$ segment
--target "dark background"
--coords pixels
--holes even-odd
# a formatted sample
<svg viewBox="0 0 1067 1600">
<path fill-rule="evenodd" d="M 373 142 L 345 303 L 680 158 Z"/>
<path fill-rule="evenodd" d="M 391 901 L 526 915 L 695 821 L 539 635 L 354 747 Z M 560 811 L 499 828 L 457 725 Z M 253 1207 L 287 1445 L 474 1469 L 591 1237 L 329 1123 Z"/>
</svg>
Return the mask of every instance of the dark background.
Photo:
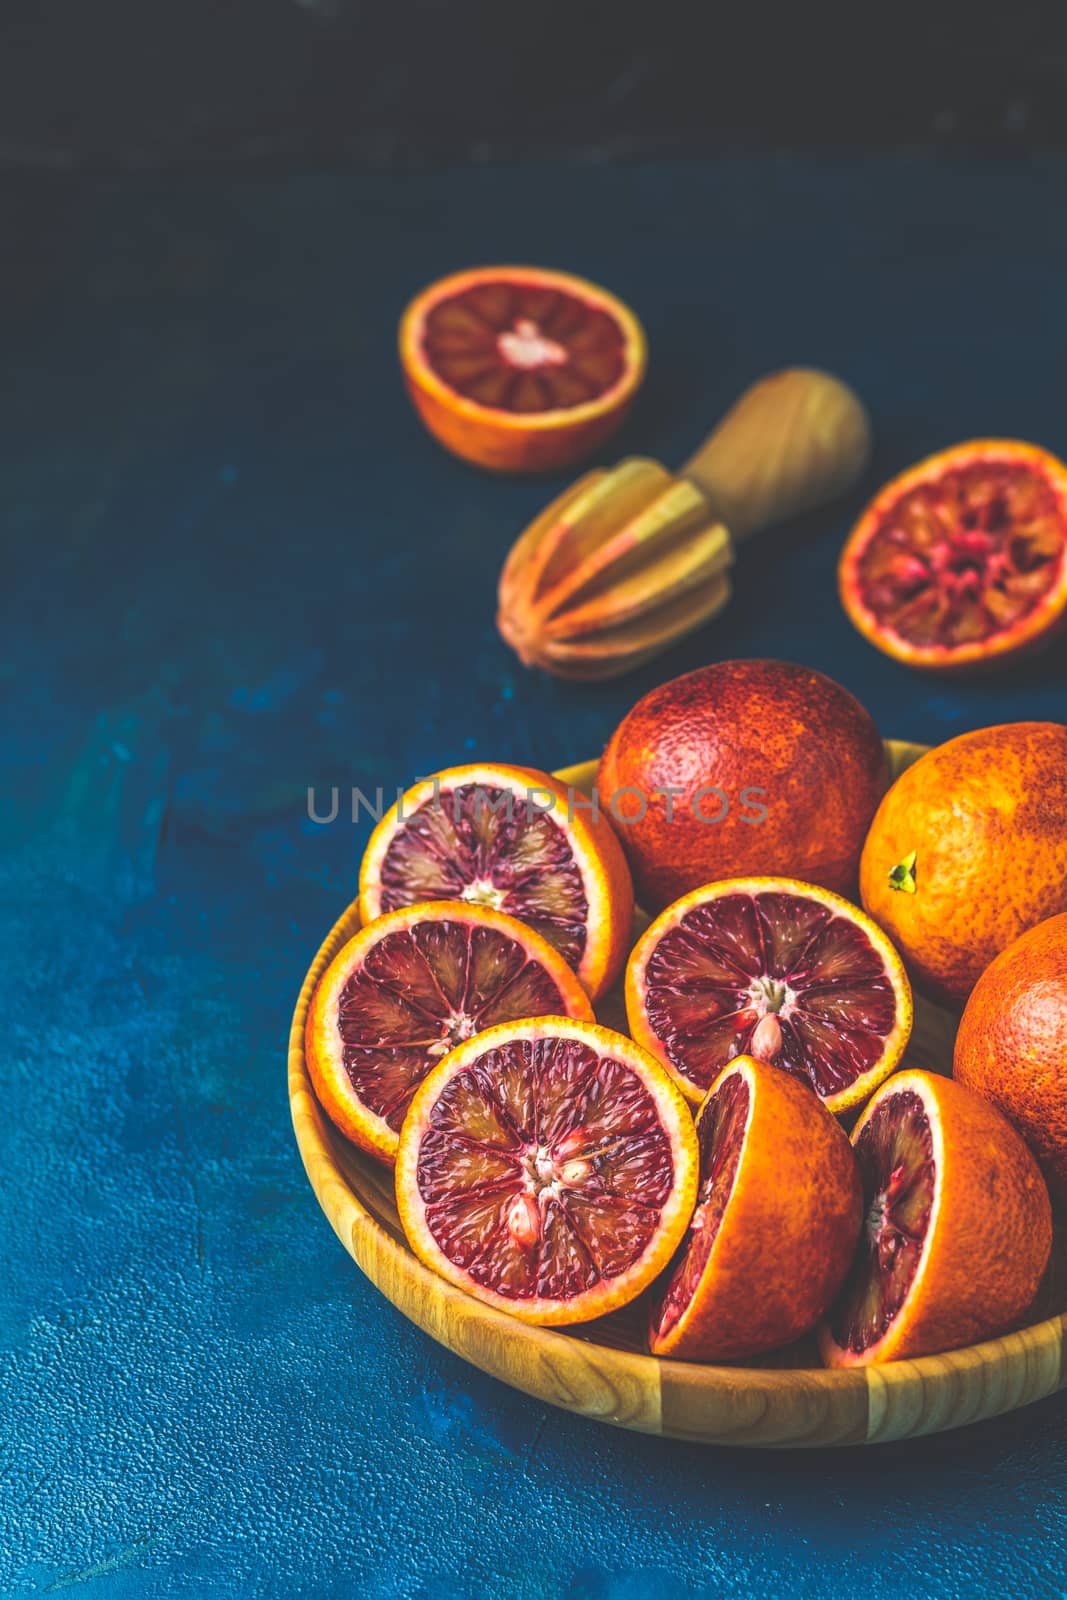
<svg viewBox="0 0 1067 1600">
<path fill-rule="evenodd" d="M 1063 1600 L 1067 1544 L 1067 1394 L 959 1433 L 863 1451 L 752 1454 L 629 1435 L 542 1405 L 480 1374 L 409 1325 L 350 1262 L 314 1200 L 293 1141 L 283 1075 L 288 1021 L 312 952 L 353 894 L 368 827 L 308 822 L 307 785 L 390 789 L 459 760 L 515 760 L 546 768 L 595 756 L 630 703 L 655 683 L 713 659 L 774 655 L 825 670 L 857 694 L 885 734 L 932 742 L 993 722 L 1067 715 L 1064 648 L 989 678 L 944 683 L 883 657 L 853 630 L 836 598 L 834 564 L 852 521 L 878 484 L 928 451 L 979 434 L 1014 434 L 1067 454 L 1066 155 L 1015 160 L 769 157 L 291 175 L 203 171 L 18 179 L 28 194 L 67 190 L 73 198 L 17 318 L 0 406 L 0 1015 L 3 1019 L 0 1215 L 10 1221 L 0 1282 L 0 1597 L 108 1600 L 985 1600 Z M 610 285 L 640 312 L 649 333 L 650 375 L 630 418 L 599 459 L 640 452 L 677 464 L 753 377 L 785 362 L 817 362 L 855 384 L 875 419 L 876 458 L 850 498 L 744 546 L 722 617 L 640 671 L 606 684 L 570 684 L 522 669 L 493 626 L 495 581 L 510 541 L 572 474 L 541 480 L 489 476 L 449 456 L 422 430 L 399 380 L 395 322 L 408 295 L 458 262 L 532 258 L 561 262 Z"/>
<path fill-rule="evenodd" d="M 792 149 L 857 150 L 925 146 L 1003 153 L 1067 144 L 1067 8 L 1048 0 L 986 4 L 813 0 L 812 4 L 693 0 L 616 0 L 594 4 L 547 0 L 521 7 L 512 0 L 49 0 L 6 0 L 0 24 L 0 170 L 108 170 L 208 163 L 260 168 L 500 160 L 562 154 L 597 160 Z"/>
<path fill-rule="evenodd" d="M 650 685 L 710 659 L 771 654 L 826 670 L 859 695 L 886 734 L 933 742 L 990 722 L 1066 715 L 1064 649 L 989 679 L 943 684 L 867 647 L 837 604 L 833 568 L 850 523 L 876 485 L 927 452 L 977 434 L 1016 434 L 1067 455 L 1067 207 L 1067 13 L 1016 2 L 989 16 L 969 8 L 637 4 L 301 4 L 288 0 L 0 0 L 0 353 L 0 1011 L 4 1024 L 0 1213 L 11 1222 L 0 1283 L 0 1597 L 72 1591 L 80 1600 L 706 1600 L 1063 1600 L 1067 1394 L 960 1433 L 870 1451 L 748 1454 L 623 1435 L 498 1385 L 417 1332 L 358 1273 L 319 1212 L 292 1140 L 282 1070 L 289 1015 L 312 952 L 353 892 L 366 831 L 307 822 L 306 786 L 385 787 L 479 756 L 551 766 L 595 756 L 620 715 Z M 604 461 L 636 451 L 679 463 L 747 382 L 781 363 L 819 363 L 856 385 L 876 424 L 872 471 L 846 502 L 780 529 L 740 553 L 732 602 L 719 620 L 640 672 L 606 685 L 570 685 L 521 669 L 493 627 L 495 579 L 509 542 L 570 474 L 543 482 L 491 477 L 447 456 L 423 431 L 402 391 L 394 340 L 404 300 L 440 272 L 492 259 L 548 261 L 610 285 L 642 315 L 653 355 L 647 384 Z"/>
</svg>

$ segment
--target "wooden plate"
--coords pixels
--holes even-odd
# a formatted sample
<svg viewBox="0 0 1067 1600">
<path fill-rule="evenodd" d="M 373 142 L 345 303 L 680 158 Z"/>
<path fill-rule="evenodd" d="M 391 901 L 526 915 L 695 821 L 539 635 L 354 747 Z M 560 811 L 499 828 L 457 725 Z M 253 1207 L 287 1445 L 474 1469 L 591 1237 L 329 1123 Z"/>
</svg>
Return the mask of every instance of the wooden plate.
<svg viewBox="0 0 1067 1600">
<path fill-rule="evenodd" d="M 536 1398 L 615 1425 L 684 1439 L 752 1446 L 824 1446 L 895 1440 L 949 1429 L 1021 1407 L 1067 1386 L 1064 1356 L 1067 1289 L 1062 1236 L 1029 1326 L 1008 1336 L 944 1355 L 857 1371 L 829 1371 L 819 1367 L 811 1341 L 774 1354 L 756 1366 L 712 1366 L 660 1360 L 646 1354 L 641 1326 L 631 1309 L 574 1330 L 532 1328 L 444 1283 L 416 1260 L 401 1236 L 390 1173 L 347 1143 L 323 1116 L 311 1088 L 304 1057 L 304 1025 L 311 992 L 326 964 L 360 925 L 355 904 L 339 918 L 312 962 L 296 1006 L 289 1041 L 289 1098 L 297 1142 L 312 1188 L 339 1239 L 372 1282 L 409 1320 L 473 1365 Z M 948 1014 L 918 1003 L 909 1063 L 947 1070 L 955 1023 Z M 894 777 L 922 753 L 923 745 L 888 743 Z M 595 763 L 562 770 L 563 780 L 587 790 L 594 780 Z M 597 1011 L 610 1026 L 625 1026 L 620 995 L 613 995 Z"/>
</svg>

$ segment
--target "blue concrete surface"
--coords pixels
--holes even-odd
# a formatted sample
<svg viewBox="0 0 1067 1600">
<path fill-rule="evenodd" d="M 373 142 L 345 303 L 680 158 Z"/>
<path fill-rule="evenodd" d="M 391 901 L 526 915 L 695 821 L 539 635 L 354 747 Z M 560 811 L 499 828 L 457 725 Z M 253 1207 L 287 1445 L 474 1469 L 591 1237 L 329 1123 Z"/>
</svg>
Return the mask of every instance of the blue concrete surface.
<svg viewBox="0 0 1067 1600">
<path fill-rule="evenodd" d="M 782 161 L 250 181 L 143 177 L 33 190 L 17 242 L 29 264 L 8 299 L 3 450 L 1 1001 L 8 1039 L 0 1169 L 6 1248 L 0 1287 L 0 1595 L 357 1597 L 361 1600 L 686 1600 L 699 1596 L 1024 1597 L 1064 1594 L 1067 1396 L 956 1435 L 863 1453 L 741 1454 L 625 1435 L 537 1404 L 466 1367 L 409 1325 L 366 1284 L 332 1235 L 306 1184 L 289 1129 L 283 1053 L 292 1003 L 311 951 L 352 892 L 366 825 L 315 827 L 304 813 L 307 785 L 391 786 L 473 752 L 551 766 L 596 754 L 620 713 L 651 683 L 711 658 L 771 653 L 828 670 L 864 699 L 885 732 L 933 741 L 994 720 L 1067 714 L 1063 651 L 988 682 L 950 686 L 911 674 L 871 651 L 844 620 L 831 582 L 836 554 L 860 497 L 743 553 L 733 606 L 713 628 L 630 680 L 577 689 L 521 670 L 492 625 L 495 573 L 509 542 L 553 485 L 486 478 L 438 451 L 406 406 L 394 355 L 395 320 L 408 293 L 443 269 L 496 258 L 561 264 L 608 283 L 637 307 L 651 335 L 651 378 L 619 446 L 680 461 L 745 382 L 777 364 L 818 362 L 854 381 L 877 421 L 876 480 L 928 450 L 976 433 L 1015 433 L 1067 453 L 1064 160 L 1018 166 Z"/>
</svg>

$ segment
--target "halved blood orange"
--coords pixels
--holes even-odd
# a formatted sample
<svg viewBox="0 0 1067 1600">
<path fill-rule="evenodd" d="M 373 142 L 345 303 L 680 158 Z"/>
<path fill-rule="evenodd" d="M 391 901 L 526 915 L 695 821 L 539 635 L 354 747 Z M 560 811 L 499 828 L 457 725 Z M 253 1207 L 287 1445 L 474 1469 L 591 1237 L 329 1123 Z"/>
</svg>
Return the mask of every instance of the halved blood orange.
<svg viewBox="0 0 1067 1600">
<path fill-rule="evenodd" d="M 670 1069 L 689 1098 L 699 1102 L 727 1062 L 746 1052 L 809 1081 L 829 1109 L 837 1113 L 863 1102 L 897 1064 L 910 1035 L 912 1016 L 911 988 L 896 950 L 874 922 L 854 905 L 828 890 L 787 878 L 736 878 L 707 885 L 673 903 L 652 923 L 634 949 L 626 971 L 626 1004 L 631 1033 Z"/>
<path fill-rule="evenodd" d="M 710 1089 L 696 1120 L 701 1162 L 697 1206 L 686 1237 L 652 1310 L 649 1344 L 653 1354 L 712 1361 L 742 1359 L 786 1345 L 810 1331 L 826 1313 L 852 1261 L 862 1215 L 861 1187 L 848 1138 L 835 1118 L 799 1079 L 745 1055 L 727 1065 Z"/>
<path fill-rule="evenodd" d="M 594 1002 L 610 987 L 625 961 L 633 919 L 633 886 L 622 850 L 606 817 L 590 811 L 591 802 L 545 772 L 514 765 L 477 763 L 447 769 L 419 782 L 381 819 L 369 842 L 360 869 L 360 910 L 364 922 L 402 906 L 437 899 L 453 899 L 493 907 L 520 918 L 546 938 L 572 966 Z"/>
<path fill-rule="evenodd" d="M 425 1264 L 480 1299 L 532 1323 L 561 1325 L 593 1319 L 634 1299 L 668 1263 L 688 1224 L 697 1188 L 697 1137 L 686 1102 L 661 1066 L 630 1040 L 596 1025 L 550 1017 L 494 1027 L 456 1047 L 422 1082 L 403 1124 L 397 1155 L 396 1190 L 400 1217 L 411 1248 Z"/>
<path fill-rule="evenodd" d="M 335 956 L 320 979 L 308 1010 L 305 1059 L 317 1096 L 336 1127 L 363 1149 L 387 1163 L 395 1156 L 399 1129 L 418 1084 L 457 1042 L 495 1024 L 548 1013 L 593 1020 L 591 1004 L 569 966 L 541 936 L 516 919 L 484 907 L 441 901 L 395 911 L 362 928 Z"/>
<path fill-rule="evenodd" d="M 646 348 L 642 327 L 629 309 L 607 291 L 574 275 L 530 267 L 500 266 L 459 272 L 425 288 L 407 307 L 400 325 L 400 356 L 409 393 L 425 424 L 440 442 L 461 457 L 500 471 L 554 470 L 580 459 L 608 437 L 622 421 L 645 372 Z"/>
<path fill-rule="evenodd" d="M 1016 440 L 984 439 L 964 443 L 926 459 L 891 481 L 868 507 L 846 543 L 839 564 L 839 589 L 845 609 L 860 632 L 884 653 L 913 666 L 946 670 L 979 666 L 1045 642 L 1067 615 L 1067 466 L 1048 452 Z"/>
<path fill-rule="evenodd" d="M 864 1190 L 865 1220 L 857 1252 L 846 1282 L 819 1335 L 824 1360 L 833 1367 L 856 1366 L 936 1354 L 996 1336 L 1012 1327 L 1032 1302 L 1050 1254 L 1052 1233 L 1049 1197 L 1034 1157 L 1006 1118 L 987 1100 L 953 1080 L 913 1069 L 892 1077 L 871 1101 L 851 1136 Z"/>
</svg>

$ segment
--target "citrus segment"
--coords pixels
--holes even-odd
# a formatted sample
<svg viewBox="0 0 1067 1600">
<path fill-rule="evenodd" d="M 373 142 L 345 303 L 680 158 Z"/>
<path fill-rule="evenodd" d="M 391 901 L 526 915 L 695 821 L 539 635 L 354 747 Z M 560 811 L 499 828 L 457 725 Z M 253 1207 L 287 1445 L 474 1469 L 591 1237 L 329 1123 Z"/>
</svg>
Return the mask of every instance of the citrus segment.
<svg viewBox="0 0 1067 1600">
<path fill-rule="evenodd" d="M 530 470 L 563 466 L 591 450 L 619 425 L 644 374 L 645 337 L 634 315 L 610 293 L 573 275 L 525 267 L 496 267 L 458 273 L 434 283 L 418 295 L 405 312 L 400 329 L 401 359 L 412 400 L 430 429 L 450 450 L 479 464 L 503 470 Z"/>
<path fill-rule="evenodd" d="M 696 1187 L 697 1137 L 684 1101 L 662 1068 L 631 1041 L 594 1025 L 546 1018 L 497 1027 L 456 1047 L 422 1083 L 402 1127 L 395 1178 L 400 1216 L 410 1246 L 425 1263 L 474 1295 L 533 1323 L 560 1324 L 589 1320 L 632 1300 L 668 1262 L 688 1222 Z"/>
<path fill-rule="evenodd" d="M 484 405 L 514 412 L 540 412 L 589 402 L 619 383 L 626 366 L 626 341 L 620 321 L 566 289 L 532 281 L 485 278 L 440 299 L 427 311 L 422 332 L 422 349 L 430 366 L 452 389 Z"/>
<path fill-rule="evenodd" d="M 360 871 L 361 912 L 364 922 L 402 906 L 437 899 L 454 899 L 505 911 L 532 926 L 565 957 L 594 1001 L 612 984 L 624 961 L 633 916 L 633 891 L 624 857 L 608 823 L 588 813 L 589 802 L 546 773 L 520 767 L 481 764 L 449 769 L 411 788 L 378 825 L 368 845 Z"/>
<path fill-rule="evenodd" d="M 509 916 L 490 910 L 444 901 L 396 911 L 361 929 L 334 958 L 320 979 L 309 1009 L 306 1034 L 308 1067 L 315 1089 L 327 1113 L 344 1134 L 379 1159 L 390 1160 L 395 1153 L 398 1131 L 419 1081 L 457 1043 L 492 1025 L 534 1015 L 562 1013 L 592 1019 L 592 1010 L 584 991 L 562 958 L 538 934 Z"/>
<path fill-rule="evenodd" d="M 728 1061 L 750 1052 L 808 1081 L 834 1112 L 860 1103 L 895 1066 L 911 1033 L 911 992 L 898 955 L 876 925 L 852 904 L 825 890 L 790 879 L 732 879 L 696 890 L 667 909 L 646 931 L 629 960 L 626 983 L 627 1011 L 632 1033 L 670 1068 L 691 1100 L 700 1098 Z"/>
<path fill-rule="evenodd" d="M 1048 452 L 1013 440 L 979 440 L 957 446 L 918 464 L 885 487 L 863 516 L 843 550 L 839 570 L 840 595 L 852 621 L 871 642 L 891 656 L 917 666 L 942 669 L 977 665 L 1009 655 L 1050 635 L 1067 609 L 1067 467 Z"/>
<path fill-rule="evenodd" d="M 653 1353 L 697 1360 L 725 1360 L 752 1356 L 791 1342 L 811 1330 L 827 1310 L 847 1271 L 862 1218 L 860 1186 L 847 1136 L 814 1094 L 796 1078 L 748 1056 L 729 1063 L 711 1088 L 697 1117 L 701 1173 L 696 1209 L 687 1235 L 651 1313 L 650 1343 Z"/>
<path fill-rule="evenodd" d="M 997 1335 L 1012 1326 L 1031 1303 L 1048 1259 L 1052 1235 L 1050 1201 L 1035 1160 L 1013 1128 L 995 1107 L 958 1083 L 921 1071 L 906 1071 L 888 1080 L 867 1108 L 851 1136 L 863 1186 L 865 1216 L 859 1244 L 844 1287 L 819 1335 L 824 1358 L 831 1366 L 852 1366 L 935 1354 Z"/>
<path fill-rule="evenodd" d="M 858 1353 L 879 1342 L 900 1310 L 910 1290 L 920 1264 L 934 1199 L 936 1174 L 930 1121 L 919 1095 L 899 1090 L 877 1110 L 855 1146 L 867 1207 L 864 1255 L 835 1313 L 834 1324 L 840 1338 L 846 1329 L 849 1349 Z"/>
<path fill-rule="evenodd" d="M 744 1075 L 736 1071 L 727 1075 L 716 1092 L 709 1096 L 696 1123 L 700 1155 L 700 1177 L 696 1207 L 678 1264 L 653 1315 L 653 1350 L 659 1346 L 691 1305 L 722 1223 L 728 1201 L 734 1185 L 750 1109 L 751 1096 Z"/>
</svg>

